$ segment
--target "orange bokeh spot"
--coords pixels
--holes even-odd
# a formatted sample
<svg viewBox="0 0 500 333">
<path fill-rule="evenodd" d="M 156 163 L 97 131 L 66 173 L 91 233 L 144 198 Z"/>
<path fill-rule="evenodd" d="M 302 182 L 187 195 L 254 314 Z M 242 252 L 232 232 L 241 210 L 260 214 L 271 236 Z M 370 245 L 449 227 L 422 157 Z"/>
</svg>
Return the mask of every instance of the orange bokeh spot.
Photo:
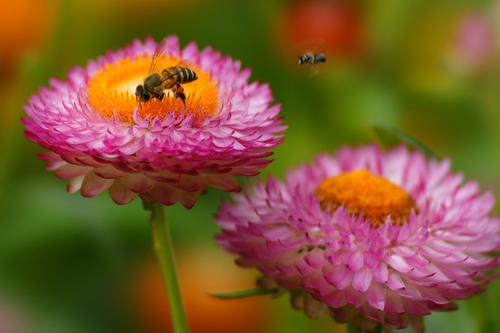
<svg viewBox="0 0 500 333">
<path fill-rule="evenodd" d="M 48 36 L 54 24 L 59 5 L 59 0 L 18 0 L 14 1 L 3 1 L 0 12 L 0 69 L 5 69 L 5 67 L 13 64 L 18 61 L 27 52 L 40 48 Z"/>
<path fill-rule="evenodd" d="M 316 195 L 320 200 L 323 207 L 333 211 L 338 207 L 342 205 L 346 207 L 349 212 L 361 215 L 370 220 L 375 227 L 379 226 L 385 222 L 387 216 L 391 216 L 392 223 L 402 224 L 406 222 L 411 211 L 414 207 L 414 203 L 411 197 L 404 189 L 384 178 L 373 174 L 366 170 L 362 169 L 354 171 L 347 172 L 328 178 L 322 182 L 316 191 Z"/>
<path fill-rule="evenodd" d="M 151 59 L 149 55 L 145 54 L 132 59 L 126 58 L 108 64 L 89 80 L 87 91 L 90 104 L 102 114 L 109 118 L 116 116 L 129 123 L 133 123 L 133 112 L 139 108 L 142 117 L 150 116 L 162 118 L 173 111 L 179 114 L 186 110 L 192 113 L 196 119 L 203 119 L 214 115 L 218 105 L 218 92 L 216 82 L 211 78 L 209 73 L 193 65 L 181 63 L 181 58 L 165 57 L 161 58 L 157 67 L 159 71 L 172 66 L 187 66 L 197 74 L 198 79 L 192 82 L 182 84 L 186 98 L 186 105 L 169 90 L 165 90 L 165 98 L 161 101 L 157 99 L 152 99 L 147 102 L 139 103 L 135 95 L 135 90 L 138 85 L 143 84 L 144 80 L 149 74 Z"/>
<path fill-rule="evenodd" d="M 285 44 L 284 46 L 299 55 L 306 51 L 320 52 L 336 58 L 354 58 L 363 54 L 366 47 L 364 22 L 360 7 L 348 1 L 336 0 L 300 0 L 287 7 L 279 21 L 280 41 Z"/>
<path fill-rule="evenodd" d="M 180 253 L 177 259 L 179 277 L 184 304 L 190 327 L 190 333 L 252 333 L 264 331 L 271 319 L 268 315 L 271 298 L 263 296 L 232 300 L 222 300 L 211 297 L 208 293 L 235 291 L 250 289 L 255 287 L 256 273 L 241 269 L 234 264 L 232 259 L 220 250 L 201 248 L 188 253 Z M 166 294 L 159 266 L 155 261 L 150 261 L 140 266 L 139 273 L 134 281 L 132 293 L 133 307 L 138 315 L 142 326 L 139 331 L 145 333 L 173 333 Z"/>
</svg>

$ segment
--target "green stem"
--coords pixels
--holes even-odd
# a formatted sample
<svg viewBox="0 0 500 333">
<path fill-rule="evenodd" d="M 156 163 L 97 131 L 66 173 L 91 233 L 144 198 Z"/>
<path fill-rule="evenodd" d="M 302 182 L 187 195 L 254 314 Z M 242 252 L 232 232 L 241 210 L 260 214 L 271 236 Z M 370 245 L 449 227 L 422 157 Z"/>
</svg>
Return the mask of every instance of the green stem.
<svg viewBox="0 0 500 333">
<path fill-rule="evenodd" d="M 188 333 L 189 330 L 183 306 L 182 299 L 177 276 L 176 269 L 175 259 L 171 235 L 169 226 L 165 219 L 162 205 L 157 203 L 151 204 L 151 224 L 153 236 L 154 248 L 158 260 L 159 260 L 168 297 L 173 325 L 174 333 Z"/>
</svg>

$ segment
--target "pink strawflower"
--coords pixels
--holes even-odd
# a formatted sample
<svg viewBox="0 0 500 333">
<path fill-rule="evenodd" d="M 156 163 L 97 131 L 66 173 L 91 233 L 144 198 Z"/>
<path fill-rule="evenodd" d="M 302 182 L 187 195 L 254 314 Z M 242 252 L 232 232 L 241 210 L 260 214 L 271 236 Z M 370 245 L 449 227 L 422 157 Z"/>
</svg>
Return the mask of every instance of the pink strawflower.
<svg viewBox="0 0 500 333">
<path fill-rule="evenodd" d="M 463 175 L 450 172 L 450 161 L 427 160 L 421 153 L 402 147 L 383 153 L 376 145 L 358 148 L 343 148 L 334 156 L 327 155 L 319 156 L 312 164 L 300 167 L 288 173 L 285 183 L 270 177 L 266 183 L 259 183 L 247 193 L 234 196 L 235 204 L 224 203 L 216 219 L 223 231 L 217 238 L 219 243 L 229 251 L 239 256 L 237 262 L 244 267 L 257 267 L 264 275 L 268 286 L 273 283 L 291 291 L 293 305 L 315 318 L 329 310 L 338 322 L 352 322 L 365 331 L 380 323 L 386 330 L 405 327 L 410 323 L 418 333 L 424 330 L 422 317 L 433 312 L 457 309 L 454 301 L 464 299 L 481 291 L 481 286 L 493 278 L 489 273 L 498 266 L 498 260 L 486 254 L 500 250 L 500 219 L 490 215 L 496 199 L 491 193 L 481 194 L 477 182 L 463 182 Z"/>
<path fill-rule="evenodd" d="M 197 80 L 183 85 L 186 105 L 169 90 L 163 100 L 154 99 L 140 104 L 135 95 L 135 89 L 148 76 L 152 57 L 158 46 L 151 38 L 143 42 L 137 40 L 121 50 L 110 52 L 94 61 L 90 61 L 85 69 L 78 67 L 71 70 L 66 81 L 51 79 L 49 88 L 41 88 L 39 94 L 32 96 L 25 108 L 28 116 L 23 119 L 27 137 L 51 151 L 39 155 L 49 163 L 47 169 L 53 171 L 60 178 L 69 180 L 68 192 L 79 192 L 86 197 L 94 197 L 106 189 L 117 204 L 127 204 L 138 195 L 145 200 L 170 205 L 179 201 L 188 208 L 194 205 L 199 194 L 206 192 L 208 185 L 227 191 L 238 191 L 240 187 L 234 177 L 238 175 L 253 176 L 270 161 L 271 150 L 282 141 L 280 133 L 285 128 L 277 117 L 281 105 L 271 106 L 273 97 L 268 85 L 248 82 L 250 70 L 241 70 L 240 63 L 209 48 L 200 51 L 194 42 L 181 51 L 177 37 L 171 36 L 163 40 L 164 55 L 159 58 L 158 70 L 174 66 L 186 66 L 196 72 Z"/>
</svg>

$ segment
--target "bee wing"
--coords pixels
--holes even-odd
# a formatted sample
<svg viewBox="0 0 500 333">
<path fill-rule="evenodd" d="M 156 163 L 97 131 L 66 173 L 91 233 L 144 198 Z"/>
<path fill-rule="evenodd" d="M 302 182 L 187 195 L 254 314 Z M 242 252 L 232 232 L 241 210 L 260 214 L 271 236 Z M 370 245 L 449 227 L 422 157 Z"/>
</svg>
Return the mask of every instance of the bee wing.
<svg viewBox="0 0 500 333">
<path fill-rule="evenodd" d="M 168 54 L 166 51 L 167 51 L 168 47 L 168 39 L 164 38 L 157 46 L 153 55 L 152 58 L 149 70 L 149 74 L 159 71 L 159 65 L 160 61 L 159 60 L 164 56 Z"/>
<path fill-rule="evenodd" d="M 170 73 L 170 74 L 162 78 L 161 81 L 162 83 L 167 81 L 170 80 L 174 80 L 174 76 L 178 74 L 176 73 Z"/>
<path fill-rule="evenodd" d="M 182 59 L 174 66 L 177 67 L 183 67 L 188 68 L 190 67 L 190 63 L 188 63 L 188 61 L 184 59 Z"/>
<path fill-rule="evenodd" d="M 317 76 L 320 72 L 320 70 L 318 64 L 312 64 L 310 65 L 309 74 L 307 74 L 311 77 Z"/>
</svg>

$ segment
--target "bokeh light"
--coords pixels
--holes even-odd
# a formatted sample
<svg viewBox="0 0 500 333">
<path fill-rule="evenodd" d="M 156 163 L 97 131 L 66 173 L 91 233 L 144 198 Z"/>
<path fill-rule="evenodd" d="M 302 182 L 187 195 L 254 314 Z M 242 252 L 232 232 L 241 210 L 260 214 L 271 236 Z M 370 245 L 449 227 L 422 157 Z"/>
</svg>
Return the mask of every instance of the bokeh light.
<svg viewBox="0 0 500 333">
<path fill-rule="evenodd" d="M 245 271 L 236 267 L 229 256 L 225 256 L 222 250 L 207 249 L 207 247 L 195 247 L 183 252 L 179 253 L 177 258 L 179 269 L 180 282 L 190 327 L 193 333 L 206 333 L 210 332 L 229 333 L 238 332 L 245 333 L 260 332 L 270 327 L 271 316 L 270 309 L 270 299 L 258 298 L 239 299 L 230 301 L 217 299 L 208 294 L 223 291 L 236 291 L 251 288 L 255 285 L 256 273 Z M 138 266 L 136 279 L 133 285 L 133 296 L 132 301 L 136 309 L 143 327 L 140 331 L 153 333 L 172 332 L 170 318 L 164 314 L 168 312 L 168 306 L 164 291 L 163 281 L 158 265 L 152 261 L 147 261 Z"/>
</svg>

